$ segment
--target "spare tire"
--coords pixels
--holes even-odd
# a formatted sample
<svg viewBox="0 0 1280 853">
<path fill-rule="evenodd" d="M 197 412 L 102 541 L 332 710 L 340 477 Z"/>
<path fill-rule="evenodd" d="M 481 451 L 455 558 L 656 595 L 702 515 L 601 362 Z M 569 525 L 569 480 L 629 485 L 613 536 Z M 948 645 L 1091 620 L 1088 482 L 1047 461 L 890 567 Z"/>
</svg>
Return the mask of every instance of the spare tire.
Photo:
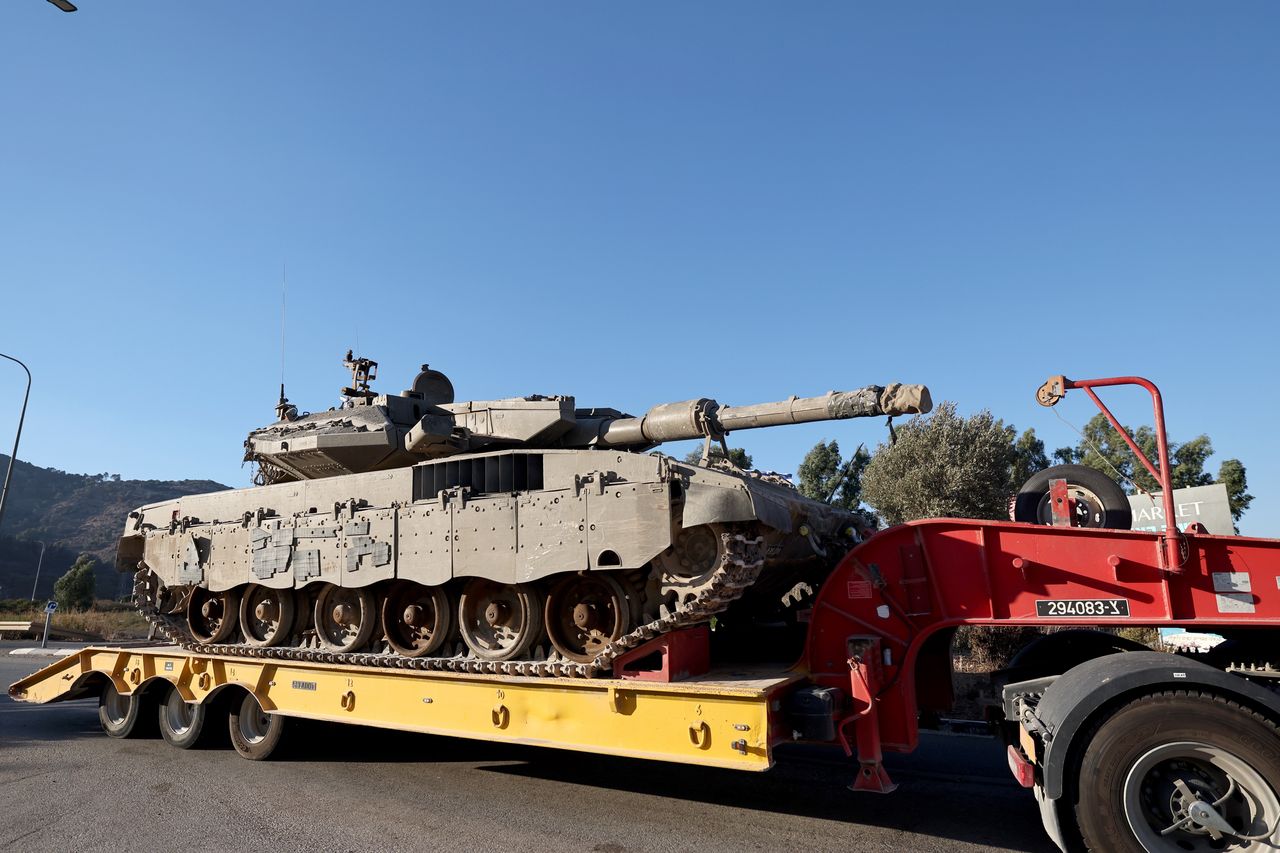
<svg viewBox="0 0 1280 853">
<path fill-rule="evenodd" d="M 1019 491 L 1016 498 L 1014 516 L 1015 521 L 1039 524 L 1052 524 L 1052 510 L 1050 498 L 1050 480 L 1065 479 L 1073 505 L 1071 523 L 1075 527 L 1131 529 L 1132 515 L 1128 499 L 1121 487 L 1100 471 L 1084 465 L 1069 464 L 1049 467 L 1033 475 Z"/>
</svg>

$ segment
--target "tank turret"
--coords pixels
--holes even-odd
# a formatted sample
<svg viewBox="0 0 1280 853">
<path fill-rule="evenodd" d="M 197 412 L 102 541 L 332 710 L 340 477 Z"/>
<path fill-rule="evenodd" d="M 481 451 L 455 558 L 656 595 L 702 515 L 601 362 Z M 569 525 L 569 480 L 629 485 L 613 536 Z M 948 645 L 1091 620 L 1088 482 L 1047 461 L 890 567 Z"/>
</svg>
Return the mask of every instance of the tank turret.
<svg viewBox="0 0 1280 853">
<path fill-rule="evenodd" d="M 666 442 L 701 438 L 719 440 L 733 431 L 808 422 L 923 413 L 931 410 L 929 390 L 921 385 L 893 384 L 745 406 L 723 406 L 709 398 L 659 404 L 638 418 L 611 408 L 576 408 L 574 397 L 537 395 L 484 401 L 454 402 L 453 386 L 443 374 L 424 365 L 410 389 L 396 395 L 377 395 L 368 388 L 378 363 L 348 355 L 344 364 L 354 371 L 352 385 L 342 389 L 343 405 L 325 412 L 298 416 L 282 397 L 277 422 L 252 432 L 246 442 L 246 459 L 261 463 L 269 481 L 306 480 L 408 466 L 430 459 L 505 448 L 647 450 Z"/>
</svg>

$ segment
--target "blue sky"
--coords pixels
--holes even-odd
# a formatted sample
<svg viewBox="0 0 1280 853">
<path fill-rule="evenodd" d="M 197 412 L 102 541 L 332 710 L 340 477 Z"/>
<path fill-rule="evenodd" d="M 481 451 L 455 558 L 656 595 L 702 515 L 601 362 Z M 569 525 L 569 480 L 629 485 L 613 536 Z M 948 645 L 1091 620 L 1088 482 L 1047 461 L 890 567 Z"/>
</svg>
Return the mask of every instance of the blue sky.
<svg viewBox="0 0 1280 853">
<path fill-rule="evenodd" d="M 271 420 L 280 374 L 281 267 L 288 265 L 288 396 L 308 410 L 334 404 L 348 346 L 382 362 L 381 389 L 401 390 L 424 361 L 450 374 L 462 399 L 554 392 L 638 412 L 657 402 L 703 396 L 744 403 L 892 381 L 922 382 L 967 413 L 984 408 L 1060 447 L 1075 436 L 1032 396 L 1046 376 L 1146 375 L 1163 387 L 1173 438 L 1209 433 L 1221 458 L 1242 458 L 1256 499 L 1243 532 L 1280 536 L 1280 463 L 1274 449 L 1280 253 L 1280 54 L 1274 48 L 1280 9 L 1275 3 L 569 4 L 83 2 L 70 16 L 39 0 L 9 0 L 0 11 L 0 350 L 24 358 L 36 376 L 20 458 L 65 470 L 246 484 L 240 445 L 248 429 Z M 872 446 L 885 435 L 881 422 L 843 422 L 735 435 L 763 467 L 789 471 L 818 438 Z M 22 373 L 0 364 L 0 426 L 17 420 Z M 1146 423 L 1150 411 L 1137 390 L 1112 393 L 1123 418 Z M 1094 411 L 1079 393 L 1058 408 L 1078 425 Z"/>
</svg>

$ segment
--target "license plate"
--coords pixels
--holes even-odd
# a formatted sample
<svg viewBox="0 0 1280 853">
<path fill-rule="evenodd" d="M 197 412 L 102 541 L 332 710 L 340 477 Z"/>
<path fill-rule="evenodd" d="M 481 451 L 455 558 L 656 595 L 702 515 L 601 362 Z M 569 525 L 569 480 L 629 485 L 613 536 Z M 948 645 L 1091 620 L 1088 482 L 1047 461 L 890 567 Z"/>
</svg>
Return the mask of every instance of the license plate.
<svg viewBox="0 0 1280 853">
<path fill-rule="evenodd" d="M 1129 602 L 1125 599 L 1064 599 L 1060 600 L 1036 600 L 1036 617 L 1047 618 L 1085 618 L 1130 617 Z"/>
</svg>

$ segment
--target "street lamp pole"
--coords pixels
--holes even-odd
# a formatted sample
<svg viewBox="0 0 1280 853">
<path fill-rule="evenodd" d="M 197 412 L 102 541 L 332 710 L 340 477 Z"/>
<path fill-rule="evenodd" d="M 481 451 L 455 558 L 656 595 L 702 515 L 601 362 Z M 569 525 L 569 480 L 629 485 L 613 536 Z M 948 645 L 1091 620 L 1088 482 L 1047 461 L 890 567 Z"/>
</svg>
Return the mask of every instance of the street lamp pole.
<svg viewBox="0 0 1280 853">
<path fill-rule="evenodd" d="M 27 384 L 12 452 L 9 461 L 2 488 L 0 488 L 0 525 L 2 525 L 5 504 L 18 448 L 31 386 L 31 374 L 25 363 L 14 357 L 0 353 L 1 357 L 19 364 L 27 374 Z"/>
<path fill-rule="evenodd" d="M 34 603 L 36 595 L 43 558 L 45 552 L 46 542 L 40 541 L 41 549 L 36 572 L 31 599 Z"/>
</svg>

